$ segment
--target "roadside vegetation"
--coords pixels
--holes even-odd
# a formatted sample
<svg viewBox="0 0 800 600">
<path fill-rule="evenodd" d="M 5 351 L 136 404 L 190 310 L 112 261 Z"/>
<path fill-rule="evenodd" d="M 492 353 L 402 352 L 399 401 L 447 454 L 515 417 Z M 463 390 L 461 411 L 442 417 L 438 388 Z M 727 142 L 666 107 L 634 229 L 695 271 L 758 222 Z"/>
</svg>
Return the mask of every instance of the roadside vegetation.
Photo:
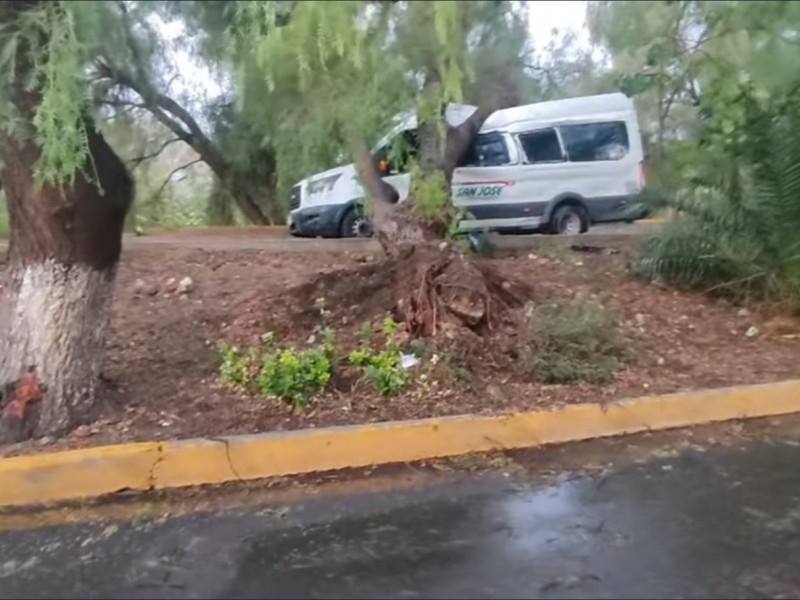
<svg viewBox="0 0 800 600">
<path fill-rule="evenodd" d="M 409 370 L 419 360 L 412 354 L 404 354 L 404 348 L 398 337 L 399 326 L 390 316 L 382 320 L 379 335 L 375 335 L 372 324 L 368 322 L 361 327 L 362 337 L 358 346 L 346 353 L 337 343 L 336 331 L 328 326 L 321 330 L 319 343 L 313 335 L 305 348 L 281 344 L 271 332 L 260 335 L 261 345 L 244 349 L 225 343 L 219 344 L 220 360 L 220 374 L 222 383 L 232 390 L 258 393 L 262 398 L 280 400 L 295 410 L 307 408 L 312 402 L 337 384 L 337 377 L 357 385 L 366 384 L 379 396 L 388 397 L 396 394 L 412 380 Z"/>
<path fill-rule="evenodd" d="M 699 290 L 745 304 L 766 301 L 785 304 L 795 311 L 800 311 L 800 160 L 800 122 L 797 115 L 772 115 L 768 113 L 738 125 L 740 134 L 749 147 L 747 152 L 735 153 L 722 160 L 702 179 L 698 176 L 686 190 L 663 197 L 660 204 L 674 209 L 675 217 L 646 242 L 641 256 L 632 263 L 632 273 L 648 279 L 659 279 L 673 286 Z"/>
<path fill-rule="evenodd" d="M 646 334 L 680 345 L 696 331 L 679 329 L 692 320 L 679 292 L 684 289 L 754 306 L 760 302 L 800 310 L 800 57 L 797 51 L 800 3 L 589 1 L 586 19 L 593 47 L 581 47 L 573 34 L 554 34 L 546 53 L 535 53 L 528 27 L 539 5 L 517 2 L 241 2 L 16 2 L 0 4 L 0 107 L 9 125 L 0 132 L 4 202 L 0 206 L 0 233 L 17 239 L 5 263 L 1 314 L 11 316 L 0 335 L 0 443 L 62 435 L 101 412 L 109 386 L 103 365 L 109 318 L 126 319 L 112 310 L 124 231 L 284 223 L 293 185 L 308 174 L 355 162 L 382 257 L 368 264 L 337 257 L 343 268 L 306 271 L 307 280 L 252 282 L 262 295 L 277 288 L 298 306 L 285 328 L 262 307 L 287 308 L 274 300 L 228 306 L 205 334 L 197 356 L 219 343 L 219 353 L 208 359 L 228 392 L 277 400 L 296 413 L 367 389 L 361 415 L 366 419 L 401 397 L 408 404 L 402 416 L 434 413 L 468 386 L 475 398 L 505 409 L 514 403 L 503 396 L 532 380 L 547 399 L 549 386 L 640 391 L 646 387 L 626 319 L 663 310 Z M 616 91 L 635 97 L 645 148 L 648 187 L 641 201 L 673 217 L 625 258 L 626 278 L 614 280 L 621 311 L 578 300 L 573 291 L 588 264 L 613 280 L 622 257 L 607 253 L 578 260 L 572 247 L 559 258 L 494 255 L 488 244 L 476 249 L 453 239 L 458 215 L 450 203 L 453 171 L 490 113 L 510 105 Z M 410 200 L 397 206 L 369 150 L 399 112 L 411 109 L 418 119 L 418 152 L 409 160 Z M 158 282 L 130 284 L 140 308 L 182 303 L 187 313 L 198 308 L 190 294 L 213 294 L 201 285 L 186 294 Z M 731 341 L 756 344 L 759 330 L 725 313 L 705 335 L 722 346 Z M 446 123 L 442 114 L 449 103 L 471 103 L 479 109 L 458 128 Z M 238 337 L 226 324 L 248 314 L 248 336 Z M 224 261 L 194 275 L 211 278 Z M 239 278 L 264 267 L 260 256 Z M 117 339 L 113 352 L 136 346 Z M 178 330 L 185 322 L 176 316 L 166 326 Z M 137 354 L 129 364 L 138 369 L 146 360 Z M 192 326 L 199 329 L 209 322 L 200 314 Z M 708 367 L 710 381 L 726 379 Z M 33 291 L 19 282 L 40 281 Z M 195 268 L 188 260 L 177 271 Z"/>
<path fill-rule="evenodd" d="M 617 312 L 592 301 L 547 304 L 535 310 L 531 316 L 520 353 L 524 365 L 537 380 L 547 384 L 587 383 L 607 383 L 614 380 L 617 374 L 634 355 L 632 338 L 625 332 L 621 317 Z"/>
</svg>

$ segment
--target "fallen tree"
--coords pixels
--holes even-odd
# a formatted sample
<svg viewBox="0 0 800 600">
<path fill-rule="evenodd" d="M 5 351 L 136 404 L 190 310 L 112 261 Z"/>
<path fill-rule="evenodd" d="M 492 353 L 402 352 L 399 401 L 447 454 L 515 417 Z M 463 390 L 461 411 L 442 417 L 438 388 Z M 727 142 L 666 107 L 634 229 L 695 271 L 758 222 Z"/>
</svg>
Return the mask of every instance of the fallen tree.
<svg viewBox="0 0 800 600">
<path fill-rule="evenodd" d="M 470 39 L 497 45 L 523 15 L 512 2 L 475 2 L 453 3 L 298 3 L 283 24 L 278 26 L 279 4 L 240 3 L 235 31 L 242 45 L 259 49 L 257 55 L 269 79 L 285 72 L 285 61 L 297 61 L 300 81 L 311 96 L 336 99 L 319 107 L 335 119 L 337 130 L 349 139 L 361 186 L 368 197 L 373 231 L 386 256 L 385 271 L 393 273 L 394 313 L 412 335 L 437 336 L 464 328 L 479 333 L 488 330 L 507 308 L 521 300 L 520 286 L 505 282 L 479 266 L 449 234 L 459 217 L 451 201 L 452 174 L 474 142 L 485 119 L 498 108 L 519 102 L 514 86 L 497 86 L 504 91 L 494 96 L 460 124 L 446 123 L 446 106 L 460 101 L 474 58 Z M 411 193 L 407 201 L 397 204 L 398 192 L 385 182 L 366 141 L 367 133 L 387 124 L 397 96 L 416 104 L 418 149 L 411 170 Z M 521 58 L 524 40 L 491 62 L 485 63 L 477 89 L 503 79 Z M 279 33 L 266 36 L 259 28 L 265 21 L 265 13 Z"/>
<path fill-rule="evenodd" d="M 413 195 L 403 204 L 396 204 L 393 189 L 381 179 L 381 175 L 366 145 L 357 144 L 355 152 L 359 174 L 370 198 L 372 223 L 375 234 L 395 274 L 395 314 L 412 335 L 428 337 L 451 335 L 463 328 L 479 333 L 491 330 L 493 323 L 510 308 L 521 303 L 525 296 L 523 286 L 506 281 L 471 259 L 467 248 L 447 238 L 448 223 L 440 219 L 428 221 L 417 212 Z M 494 108 L 482 108 L 475 111 L 466 121 L 457 126 L 445 125 L 445 136 L 440 136 L 440 127 L 420 127 L 420 163 L 428 168 L 415 174 L 417 178 L 439 181 L 444 187 L 436 191 L 449 201 L 453 171 L 473 143 L 479 129 Z M 445 210 L 448 219 L 458 219 L 455 211 Z"/>
</svg>

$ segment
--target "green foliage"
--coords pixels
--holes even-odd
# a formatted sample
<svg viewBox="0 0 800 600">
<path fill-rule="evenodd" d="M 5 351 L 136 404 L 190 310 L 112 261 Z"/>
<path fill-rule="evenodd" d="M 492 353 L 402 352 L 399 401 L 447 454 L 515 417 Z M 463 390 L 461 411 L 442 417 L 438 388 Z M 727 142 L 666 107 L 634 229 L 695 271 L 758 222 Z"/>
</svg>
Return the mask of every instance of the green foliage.
<svg viewBox="0 0 800 600">
<path fill-rule="evenodd" d="M 593 383 L 604 383 L 612 380 L 630 354 L 630 340 L 625 336 L 615 312 L 594 303 L 577 303 L 544 306 L 535 310 L 521 355 L 524 362 L 538 380 L 550 384 L 583 381 Z"/>
<path fill-rule="evenodd" d="M 451 194 L 443 172 L 439 171 L 424 173 L 416 164 L 412 164 L 409 170 L 411 178 L 411 195 L 414 199 L 416 213 L 424 220 L 431 223 L 438 223 L 451 224 L 456 216 L 456 210 L 451 201 Z"/>
<path fill-rule="evenodd" d="M 728 174 L 721 180 L 696 179 L 687 194 L 663 198 L 662 202 L 679 215 L 648 240 L 643 253 L 631 266 L 633 274 L 650 279 L 659 278 L 673 285 L 725 294 L 737 300 L 752 299 L 789 299 L 800 309 L 800 164 L 800 121 L 796 115 L 773 117 L 763 114 L 749 118 L 742 129 L 750 150 L 738 147 L 739 156 L 727 155 L 727 171 L 721 167 L 716 171 Z"/>
<path fill-rule="evenodd" d="M 225 385 L 234 389 L 249 389 L 253 384 L 264 397 L 276 398 L 296 409 L 304 408 L 329 385 L 334 374 L 336 364 L 339 360 L 334 331 L 326 328 L 323 332 L 323 342 L 318 346 L 307 349 L 286 348 L 279 345 L 271 331 L 261 335 L 261 348 L 251 348 L 246 354 L 234 345 L 220 344 L 220 376 Z"/>
<path fill-rule="evenodd" d="M 452 101 L 496 101 L 499 95 L 520 95 L 517 90 L 533 80 L 525 72 L 524 50 L 527 40 L 527 15 L 517 2 L 425 2 L 395 3 L 310 1 L 299 3 L 261 2 L 238 2 L 233 21 L 227 32 L 228 47 L 246 55 L 238 84 L 246 98 L 254 93 L 252 105 L 269 106 L 275 129 L 270 141 L 276 147 L 280 189 L 284 190 L 308 173 L 332 167 L 349 154 L 354 143 L 374 140 L 388 129 L 395 115 L 414 107 L 421 122 L 438 125 L 437 130 L 443 132 L 442 107 Z M 421 210 L 424 218 L 435 218 L 449 202 L 449 195 L 425 193 Z M 424 188 L 438 188 L 441 182 L 420 182 Z M 436 80 L 432 85 L 423 85 L 424 80 Z M 271 100 L 264 103 L 265 89 Z"/>
<path fill-rule="evenodd" d="M 235 80 L 238 92 L 234 115 L 251 123 L 246 139 L 274 148 L 279 198 L 288 197 L 290 186 L 308 175 L 351 161 L 349 150 L 353 138 L 357 135 L 369 140 L 377 139 L 398 112 L 409 105 L 411 97 L 407 73 L 398 58 L 383 49 L 386 32 L 381 17 L 386 8 L 373 15 L 366 2 L 312 2 L 293 3 L 285 13 L 286 2 L 238 2 L 226 38 L 237 68 Z M 232 148 L 241 147 L 242 132 L 231 130 L 230 143 Z"/>
<path fill-rule="evenodd" d="M 82 31 L 80 26 L 92 22 L 96 2 L 79 3 L 54 1 L 41 3 L 37 7 L 18 12 L 13 20 L 5 23 L 0 33 L 0 86 L 4 90 L 0 100 L 0 111 L 9 128 L 17 135 L 27 135 L 27 125 L 33 125 L 32 134 L 41 151 L 36 170 L 38 183 L 60 186 L 70 186 L 78 172 L 88 177 L 95 177 L 89 153 L 86 125 L 87 109 L 85 83 L 82 76 L 87 60 L 87 42 L 91 41 L 87 31 Z M 18 105 L 15 89 L 40 95 L 38 105 L 33 107 Z M 22 70 L 18 69 L 19 64 L 28 65 Z M 84 33 L 84 39 L 79 39 L 79 33 Z"/>
<path fill-rule="evenodd" d="M 252 381 L 252 373 L 254 365 L 254 356 L 252 352 L 243 353 L 238 346 L 222 343 L 218 347 L 221 362 L 220 367 L 220 374 L 222 381 L 225 385 L 234 389 L 244 389 L 248 387 Z"/>
<path fill-rule="evenodd" d="M 321 392 L 328 386 L 332 379 L 338 358 L 338 350 L 336 346 L 335 332 L 327 327 L 323 332 L 323 341 L 318 347 L 301 350 L 281 347 L 277 344 L 273 334 L 269 333 L 262 335 L 261 340 L 266 350 L 261 359 L 261 366 L 257 379 L 258 390 L 265 396 L 277 398 L 296 409 L 304 408 Z"/>
<path fill-rule="evenodd" d="M 299 350 L 291 349 L 277 349 L 264 355 L 257 381 L 259 389 L 264 396 L 277 398 L 297 409 L 306 407 L 316 394 L 320 392 L 330 383 L 333 373 L 333 364 L 330 357 L 324 349 Z"/>
<path fill-rule="evenodd" d="M 235 215 L 233 211 L 233 203 L 231 197 L 216 179 L 206 199 L 205 221 L 210 225 L 215 226 L 230 226 L 235 224 Z"/>
<path fill-rule="evenodd" d="M 369 340 L 358 349 L 350 353 L 349 357 L 350 363 L 361 370 L 365 379 L 383 396 L 393 396 L 409 383 L 411 376 L 402 366 L 402 350 L 397 338 L 398 324 L 388 317 L 383 324 L 382 331 L 385 341 L 382 349 L 374 350 L 368 345 L 372 337 L 371 329 L 364 329 L 362 337 Z"/>
</svg>

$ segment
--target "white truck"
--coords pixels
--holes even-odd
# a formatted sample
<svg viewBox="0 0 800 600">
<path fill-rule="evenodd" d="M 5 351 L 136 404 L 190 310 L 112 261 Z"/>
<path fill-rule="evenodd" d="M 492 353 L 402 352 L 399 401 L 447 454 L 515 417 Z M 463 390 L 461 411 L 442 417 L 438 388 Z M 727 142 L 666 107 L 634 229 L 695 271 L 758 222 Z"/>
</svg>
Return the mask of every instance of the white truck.
<svg viewBox="0 0 800 600">
<path fill-rule="evenodd" d="M 472 147 L 453 174 L 452 201 L 456 206 L 464 208 L 469 217 L 458 224 L 462 231 L 480 230 L 507 233 L 543 232 L 573 235 L 587 231 L 592 223 L 633 219 L 631 204 L 644 187 L 643 149 L 634 102 L 620 92 L 524 105 L 495 111 L 483 124 Z M 370 235 L 370 227 L 357 208 L 364 195 L 353 163 L 313 175 L 292 187 L 290 203 L 289 226 L 292 235 L 307 237 L 354 237 Z M 395 188 L 402 203 L 409 196 L 410 177 L 404 168 L 408 157 L 415 155 L 416 117 L 411 114 L 400 118 L 398 124 L 374 147 L 373 156 L 385 169 L 384 180 Z M 467 119 L 477 107 L 451 104 L 446 113 L 447 122 L 455 126 Z M 405 151 L 397 155 L 398 140 Z"/>
</svg>

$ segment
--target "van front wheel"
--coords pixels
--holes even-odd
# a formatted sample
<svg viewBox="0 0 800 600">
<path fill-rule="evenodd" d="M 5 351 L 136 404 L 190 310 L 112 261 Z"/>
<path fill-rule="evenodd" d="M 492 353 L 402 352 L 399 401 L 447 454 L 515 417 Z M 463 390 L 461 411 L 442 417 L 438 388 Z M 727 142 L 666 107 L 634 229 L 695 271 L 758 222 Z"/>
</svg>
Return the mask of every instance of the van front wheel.
<svg viewBox="0 0 800 600">
<path fill-rule="evenodd" d="M 368 238 L 372 237 L 373 233 L 371 225 L 367 219 L 358 215 L 356 210 L 350 208 L 343 218 L 340 227 L 340 236 L 344 238 Z"/>
<path fill-rule="evenodd" d="M 588 216 L 583 208 L 572 204 L 559 206 L 551 218 L 549 226 L 549 231 L 554 234 L 563 235 L 575 235 L 586 232 L 589 228 Z"/>
</svg>

